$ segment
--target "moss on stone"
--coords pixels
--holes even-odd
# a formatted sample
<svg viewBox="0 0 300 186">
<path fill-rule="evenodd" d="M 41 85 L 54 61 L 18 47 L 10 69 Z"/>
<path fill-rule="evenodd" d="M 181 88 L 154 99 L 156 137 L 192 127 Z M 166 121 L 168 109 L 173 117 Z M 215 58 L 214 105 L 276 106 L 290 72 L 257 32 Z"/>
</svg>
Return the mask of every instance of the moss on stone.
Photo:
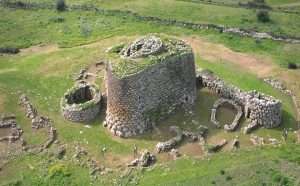
<svg viewBox="0 0 300 186">
<path fill-rule="evenodd" d="M 123 78 L 140 72 L 152 66 L 153 65 L 166 61 L 165 59 L 172 57 L 176 57 L 180 58 L 180 56 L 181 56 L 188 53 L 192 53 L 192 49 L 182 41 L 177 39 L 168 37 L 166 36 L 156 36 L 158 37 L 162 40 L 163 44 L 163 49 L 158 53 L 152 54 L 154 55 L 149 55 L 145 57 L 135 58 L 134 59 L 130 58 L 122 57 L 119 52 L 113 52 L 116 51 L 120 51 L 121 46 L 127 47 L 131 44 L 127 44 L 117 45 L 116 46 L 111 48 L 108 53 L 108 57 L 111 65 L 112 71 L 118 78 Z M 119 50 L 115 50 L 115 48 L 117 49 Z"/>
</svg>

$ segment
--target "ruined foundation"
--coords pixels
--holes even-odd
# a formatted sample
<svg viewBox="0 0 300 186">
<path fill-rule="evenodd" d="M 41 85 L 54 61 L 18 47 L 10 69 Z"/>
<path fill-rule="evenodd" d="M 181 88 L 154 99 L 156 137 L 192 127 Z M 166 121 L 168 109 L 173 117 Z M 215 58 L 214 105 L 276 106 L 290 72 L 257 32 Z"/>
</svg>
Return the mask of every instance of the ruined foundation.
<svg viewBox="0 0 300 186">
<path fill-rule="evenodd" d="M 63 116 L 68 120 L 75 122 L 85 122 L 93 120 L 98 114 L 100 110 L 100 107 L 101 95 L 100 91 L 96 86 L 85 83 L 80 84 L 74 86 L 74 87 L 67 91 L 61 101 L 61 107 Z"/>
<path fill-rule="evenodd" d="M 122 137 L 128 137 L 143 133 L 152 126 L 152 123 L 158 121 L 174 111 L 176 107 L 180 106 L 187 107 L 192 105 L 196 98 L 195 70 L 194 57 L 191 48 L 181 41 L 167 38 L 162 39 L 155 36 L 149 36 L 137 40 L 131 44 L 124 47 L 120 54 L 115 54 L 115 60 L 119 60 L 123 61 L 123 68 L 127 69 L 132 66 L 131 71 L 126 74 L 126 72 L 118 73 L 119 66 L 113 61 L 107 64 L 106 71 L 106 88 L 107 102 L 106 123 L 110 131 L 115 135 Z M 139 69 L 133 72 L 132 69 Z"/>
<path fill-rule="evenodd" d="M 256 91 L 252 91 L 246 92 L 242 91 L 236 87 L 225 83 L 225 82 L 216 76 L 212 72 L 206 71 L 201 71 L 203 72 L 198 72 L 197 76 L 197 80 L 200 87 L 206 87 L 220 96 L 220 97 L 232 100 L 237 104 L 243 107 L 243 111 L 246 118 L 249 118 L 251 126 L 262 126 L 266 128 L 272 128 L 277 127 L 281 124 L 282 116 L 281 108 L 282 104 L 281 104 L 280 100 L 274 98 L 270 96 L 260 93 Z"/>
</svg>

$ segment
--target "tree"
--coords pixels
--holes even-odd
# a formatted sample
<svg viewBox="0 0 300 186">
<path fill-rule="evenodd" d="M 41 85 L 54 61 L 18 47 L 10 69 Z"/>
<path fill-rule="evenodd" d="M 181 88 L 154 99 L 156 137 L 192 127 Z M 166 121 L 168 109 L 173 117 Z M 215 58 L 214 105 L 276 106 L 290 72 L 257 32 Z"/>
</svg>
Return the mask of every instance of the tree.
<svg viewBox="0 0 300 186">
<path fill-rule="evenodd" d="M 59 11 L 65 11 L 67 6 L 66 5 L 65 0 L 57 0 L 56 3 L 56 10 Z"/>
<path fill-rule="evenodd" d="M 259 10 L 256 15 L 258 20 L 259 21 L 265 23 L 265 22 L 269 22 L 270 21 L 270 17 L 268 11 L 264 10 Z"/>
</svg>

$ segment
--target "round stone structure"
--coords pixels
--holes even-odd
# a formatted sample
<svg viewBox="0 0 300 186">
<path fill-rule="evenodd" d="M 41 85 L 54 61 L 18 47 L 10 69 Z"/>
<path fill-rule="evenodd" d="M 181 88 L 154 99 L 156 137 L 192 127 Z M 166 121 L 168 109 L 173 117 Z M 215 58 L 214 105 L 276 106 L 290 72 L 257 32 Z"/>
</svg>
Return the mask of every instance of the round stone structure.
<svg viewBox="0 0 300 186">
<path fill-rule="evenodd" d="M 191 106 L 194 102 L 196 98 L 196 92 L 195 69 L 194 56 L 191 47 L 185 44 L 183 41 L 167 37 L 147 36 L 133 42 L 127 46 L 119 53 L 111 54 L 112 57 L 107 64 L 105 78 L 107 102 L 106 119 L 106 123 L 110 131 L 115 135 L 122 137 L 129 137 L 144 133 L 147 129 L 151 128 L 154 123 L 162 119 L 179 107 L 185 108 Z"/>
<path fill-rule="evenodd" d="M 245 116 L 249 118 L 251 122 L 256 123 L 267 128 L 272 128 L 277 127 L 281 124 L 282 118 L 281 109 L 282 105 L 281 101 L 277 100 L 272 97 L 255 91 L 250 91 L 252 92 L 248 92 L 246 105 L 245 106 Z"/>
<path fill-rule="evenodd" d="M 63 115 L 66 119 L 71 121 L 74 122 L 85 122 L 93 120 L 98 114 L 100 110 L 101 94 L 100 90 L 94 85 L 86 83 L 81 83 L 76 85 L 67 91 L 64 96 L 61 100 L 61 110 Z"/>
</svg>

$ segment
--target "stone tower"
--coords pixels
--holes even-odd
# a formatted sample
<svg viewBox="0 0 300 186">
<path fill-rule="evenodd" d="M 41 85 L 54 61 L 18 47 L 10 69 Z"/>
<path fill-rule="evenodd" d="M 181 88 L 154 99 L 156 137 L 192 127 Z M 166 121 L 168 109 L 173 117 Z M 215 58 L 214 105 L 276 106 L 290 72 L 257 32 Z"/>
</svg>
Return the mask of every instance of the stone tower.
<svg viewBox="0 0 300 186">
<path fill-rule="evenodd" d="M 137 40 L 126 46 L 118 46 L 111 48 L 108 52 L 111 59 L 107 62 L 105 79 L 106 83 L 107 108 L 106 115 L 106 123 L 110 131 L 115 135 L 122 137 L 128 137 L 143 133 L 152 126 L 152 122 L 156 122 L 171 113 L 178 107 L 192 106 L 196 98 L 196 92 L 195 69 L 194 56 L 191 47 L 187 45 L 182 41 L 173 38 L 152 36 L 147 36 Z"/>
</svg>

